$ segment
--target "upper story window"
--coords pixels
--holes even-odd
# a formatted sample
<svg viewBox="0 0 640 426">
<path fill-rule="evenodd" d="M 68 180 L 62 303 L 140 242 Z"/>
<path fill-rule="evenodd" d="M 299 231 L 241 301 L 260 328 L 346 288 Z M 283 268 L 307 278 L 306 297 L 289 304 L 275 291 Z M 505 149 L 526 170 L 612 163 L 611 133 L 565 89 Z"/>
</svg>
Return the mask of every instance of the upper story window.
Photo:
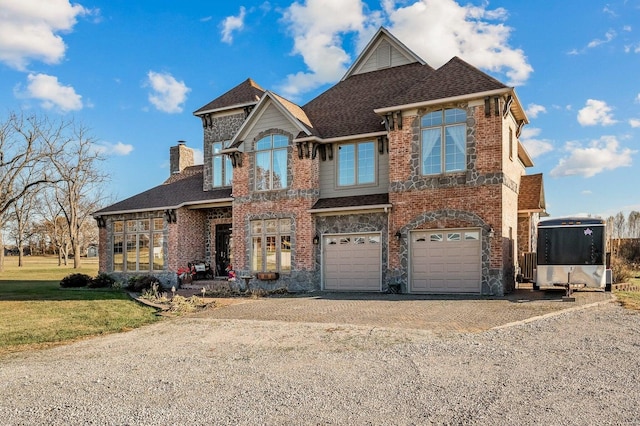
<svg viewBox="0 0 640 426">
<path fill-rule="evenodd" d="M 288 139 L 285 135 L 273 134 L 263 138 L 256 142 L 255 149 L 255 189 L 259 191 L 283 189 L 288 187 L 287 174 Z"/>
<path fill-rule="evenodd" d="M 371 141 L 365 142 L 338 145 L 338 159 L 337 178 L 338 186 L 348 186 L 370 184 L 375 183 L 376 177 L 376 165 L 375 144 Z"/>
<path fill-rule="evenodd" d="M 445 109 L 432 112 L 425 115 L 421 118 L 422 141 L 422 174 L 427 175 L 466 170 L 466 111 L 462 109 Z"/>
<path fill-rule="evenodd" d="M 233 170 L 230 157 L 220 152 L 229 146 L 230 141 L 223 142 L 214 142 L 212 145 L 212 186 L 215 187 L 232 186 Z"/>
</svg>

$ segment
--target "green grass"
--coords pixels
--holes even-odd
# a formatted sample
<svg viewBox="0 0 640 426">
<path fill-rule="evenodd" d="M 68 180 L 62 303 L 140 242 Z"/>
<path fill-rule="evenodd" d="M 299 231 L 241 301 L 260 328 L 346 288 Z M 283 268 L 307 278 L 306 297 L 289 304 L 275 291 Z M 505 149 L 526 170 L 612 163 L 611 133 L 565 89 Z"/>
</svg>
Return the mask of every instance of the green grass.
<svg viewBox="0 0 640 426">
<path fill-rule="evenodd" d="M 131 300 L 124 291 L 107 289 L 60 289 L 59 282 L 64 276 L 78 272 L 93 276 L 97 274 L 98 267 L 97 259 L 83 259 L 82 267 L 76 271 L 70 266 L 57 266 L 57 259 L 45 257 L 26 257 L 23 267 L 17 267 L 17 257 L 5 257 L 4 271 L 0 273 L 0 355 L 27 350 L 41 349 L 93 336 L 130 330 L 158 320 L 154 309 L 139 304 Z"/>
<path fill-rule="evenodd" d="M 621 305 L 628 309 L 640 310 L 640 291 L 619 291 L 621 292 L 616 292 L 616 296 Z M 629 279 L 629 282 L 637 286 L 640 286 L 640 278 L 635 278 L 640 276 L 640 273 L 634 271 L 633 278 Z"/>
</svg>

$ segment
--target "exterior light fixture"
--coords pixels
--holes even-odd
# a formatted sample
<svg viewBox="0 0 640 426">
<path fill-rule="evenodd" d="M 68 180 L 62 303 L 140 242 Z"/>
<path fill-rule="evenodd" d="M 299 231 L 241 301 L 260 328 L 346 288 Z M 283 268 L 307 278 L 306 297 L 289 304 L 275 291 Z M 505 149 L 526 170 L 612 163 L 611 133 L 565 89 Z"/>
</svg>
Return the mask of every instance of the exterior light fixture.
<svg viewBox="0 0 640 426">
<path fill-rule="evenodd" d="M 317 233 L 313 238 L 312 242 L 313 242 L 314 245 L 318 245 L 320 240 L 319 236 Z"/>
<path fill-rule="evenodd" d="M 398 230 L 395 234 L 396 238 L 400 240 L 401 238 L 402 240 L 402 233 L 399 231 Z"/>
</svg>

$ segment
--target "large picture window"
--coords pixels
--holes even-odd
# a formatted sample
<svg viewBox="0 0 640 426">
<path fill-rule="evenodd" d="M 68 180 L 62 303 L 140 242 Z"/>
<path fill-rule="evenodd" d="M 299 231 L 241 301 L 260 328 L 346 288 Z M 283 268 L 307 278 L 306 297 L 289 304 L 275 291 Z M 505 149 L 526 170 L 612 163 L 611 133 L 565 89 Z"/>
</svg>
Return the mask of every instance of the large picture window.
<svg viewBox="0 0 640 426">
<path fill-rule="evenodd" d="M 115 221 L 113 227 L 113 271 L 137 272 L 142 271 L 158 271 L 164 269 L 164 240 L 163 229 L 164 221 L 160 218 L 152 219 L 135 219 L 123 221 Z"/>
<path fill-rule="evenodd" d="M 422 150 L 421 154 L 422 174 L 429 175 L 466 170 L 466 111 L 462 109 L 445 109 L 432 112 L 425 115 L 421 118 L 422 141 Z"/>
<path fill-rule="evenodd" d="M 373 141 L 364 142 L 338 145 L 338 186 L 349 186 L 375 183 L 376 175 L 376 168 L 375 145 Z"/>
<path fill-rule="evenodd" d="M 288 138 L 283 135 L 273 134 L 261 139 L 256 143 L 255 150 L 255 189 L 259 191 L 283 189 L 288 187 L 287 176 L 287 172 Z"/>
<path fill-rule="evenodd" d="M 291 219 L 287 218 L 280 219 L 268 219 L 251 221 L 251 237 L 252 241 L 251 256 L 251 267 L 253 272 L 282 272 L 287 273 L 291 271 Z"/>
<path fill-rule="evenodd" d="M 229 146 L 230 141 L 226 141 L 224 142 L 216 142 L 212 144 L 212 187 L 223 187 L 232 185 L 233 170 L 230 157 L 220 152 Z"/>
</svg>

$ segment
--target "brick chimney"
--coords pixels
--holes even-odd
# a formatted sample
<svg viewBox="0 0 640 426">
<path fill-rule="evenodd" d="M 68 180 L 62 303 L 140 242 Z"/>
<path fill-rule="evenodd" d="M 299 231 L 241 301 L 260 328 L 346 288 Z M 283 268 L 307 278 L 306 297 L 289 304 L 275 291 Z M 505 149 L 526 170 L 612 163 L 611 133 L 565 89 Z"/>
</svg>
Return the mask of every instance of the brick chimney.
<svg viewBox="0 0 640 426">
<path fill-rule="evenodd" d="M 170 174 L 172 175 L 177 174 L 181 172 L 187 167 L 194 165 L 194 153 L 192 149 L 187 147 L 185 141 L 178 141 L 178 145 L 170 147 Z"/>
</svg>

